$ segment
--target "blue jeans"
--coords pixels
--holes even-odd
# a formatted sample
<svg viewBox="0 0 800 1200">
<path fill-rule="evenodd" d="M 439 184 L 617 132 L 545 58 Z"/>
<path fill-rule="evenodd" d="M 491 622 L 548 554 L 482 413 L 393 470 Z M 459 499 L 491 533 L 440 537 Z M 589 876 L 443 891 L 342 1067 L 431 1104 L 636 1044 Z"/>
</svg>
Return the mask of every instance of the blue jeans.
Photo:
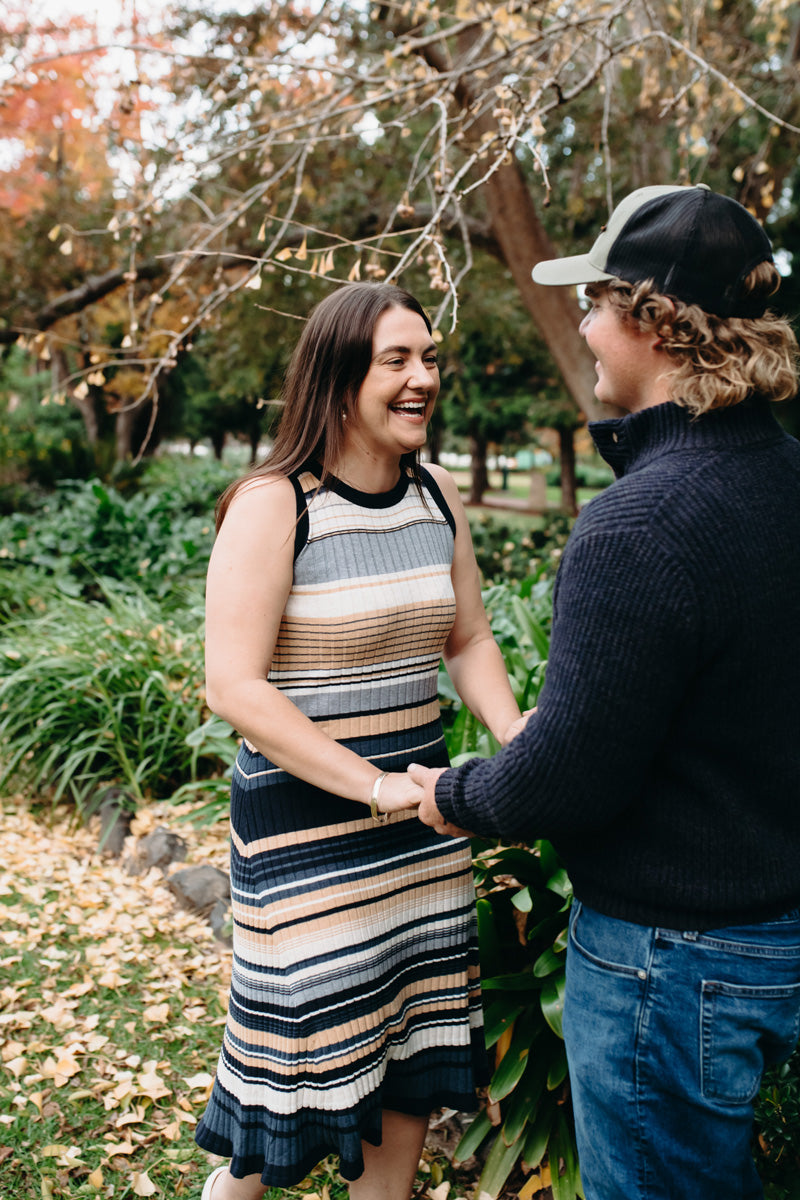
<svg viewBox="0 0 800 1200">
<path fill-rule="evenodd" d="M 754 1103 L 765 1067 L 790 1057 L 800 1034 L 800 909 L 772 922 L 696 933 L 641 926 L 604 916 L 575 902 L 571 913 L 563 1023 L 572 1090 L 580 1165 L 586 1200 L 756 1200 L 764 1195 L 750 1152 Z"/>
</svg>

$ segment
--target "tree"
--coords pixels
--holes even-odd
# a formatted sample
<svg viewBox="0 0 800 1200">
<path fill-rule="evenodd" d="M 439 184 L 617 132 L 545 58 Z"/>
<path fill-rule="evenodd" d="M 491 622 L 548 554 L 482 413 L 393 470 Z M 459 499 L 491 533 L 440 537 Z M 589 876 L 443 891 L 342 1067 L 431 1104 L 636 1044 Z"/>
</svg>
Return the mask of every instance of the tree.
<svg viewBox="0 0 800 1200">
<path fill-rule="evenodd" d="M 194 378 L 193 387 L 185 385 L 185 427 L 197 436 L 210 438 L 216 455 L 220 458 L 227 434 L 239 435 L 248 442 L 251 462 L 255 461 L 260 441 L 268 433 L 274 417 L 284 372 L 297 333 L 296 322 L 273 317 L 240 296 L 234 298 L 209 329 L 202 334 L 178 374 L 185 376 L 188 369 Z"/>
<path fill-rule="evenodd" d="M 456 331 L 444 340 L 441 407 L 443 424 L 449 433 L 467 438 L 472 456 L 470 503 L 480 504 L 489 485 L 487 460 L 490 444 L 505 446 L 523 445 L 532 439 L 531 414 L 546 410 L 559 384 L 543 340 L 522 310 L 514 307 L 515 289 L 510 273 L 480 254 L 473 270 L 461 285 L 460 303 L 462 316 Z"/>
<path fill-rule="evenodd" d="M 0 171 L 0 244 L 4 252 L 0 283 L 0 304 L 15 311 L 21 323 L 16 343 L 28 352 L 32 371 L 50 371 L 50 393 L 57 403 L 68 400 L 80 411 L 89 445 L 96 446 L 105 433 L 104 411 L 114 413 L 120 455 L 128 452 L 135 427 L 147 430 L 149 398 L 140 404 L 143 386 L 142 364 L 124 352 L 126 311 L 135 306 L 133 276 L 123 269 L 120 287 L 110 292 L 98 286 L 98 278 L 108 271 L 109 240 L 112 245 L 120 171 L 127 171 L 131 160 L 123 147 L 141 143 L 140 119 L 150 104 L 129 86 L 118 92 L 109 108 L 104 81 L 105 52 L 92 46 L 97 40 L 95 26 L 76 16 L 32 26 L 24 9 L 8 7 L 4 18 L 1 67 L 5 78 L 0 115 L 4 170 Z M 159 356 L 166 342 L 147 349 Z M 82 298 L 65 305 L 64 296 Z M 53 328 L 53 337 L 40 331 Z"/>
<path fill-rule="evenodd" d="M 0 339 L 10 343 L 25 329 L 60 330 L 63 321 L 122 288 L 130 295 L 127 335 L 109 360 L 140 372 L 140 403 L 154 403 L 161 377 L 238 290 L 249 288 L 255 301 L 268 270 L 334 283 L 359 277 L 406 278 L 413 269 L 424 271 L 426 299 L 443 329 L 457 328 L 461 288 L 479 246 L 503 258 L 521 299 L 546 341 L 578 411 L 594 416 L 593 366 L 577 332 L 579 309 L 565 289 L 537 289 L 530 279 L 530 266 L 565 240 L 582 247 L 620 192 L 652 180 L 708 181 L 737 194 L 763 218 L 783 203 L 797 170 L 799 21 L 787 0 L 728 0 L 709 6 L 695 0 L 597 4 L 589 0 L 473 4 L 467 0 L 396 5 L 324 4 L 313 11 L 286 0 L 244 15 L 185 10 L 169 32 L 158 86 L 171 103 L 170 118 L 143 140 L 123 139 L 126 161 L 138 164 L 137 187 L 127 187 L 119 171 L 112 229 L 92 238 L 97 254 L 105 241 L 106 268 L 35 308 L 7 300 Z M 160 320 L 167 299 L 186 306 L 176 327 Z M 18 80 L 33 59 L 19 57 Z M 144 343 L 154 329 L 156 348 Z"/>
</svg>

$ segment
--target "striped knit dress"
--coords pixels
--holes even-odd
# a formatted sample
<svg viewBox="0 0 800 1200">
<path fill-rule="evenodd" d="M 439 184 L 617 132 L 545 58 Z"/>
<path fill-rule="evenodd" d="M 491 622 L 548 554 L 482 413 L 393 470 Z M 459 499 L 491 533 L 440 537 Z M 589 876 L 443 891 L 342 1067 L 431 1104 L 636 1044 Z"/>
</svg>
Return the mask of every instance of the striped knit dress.
<svg viewBox="0 0 800 1200">
<path fill-rule="evenodd" d="M 195 1138 L 203 1149 L 230 1158 L 235 1177 L 258 1173 L 269 1186 L 296 1185 L 323 1157 L 337 1153 L 344 1178 L 356 1179 L 363 1169 L 361 1139 L 380 1144 L 382 1108 L 421 1116 L 438 1107 L 474 1110 L 476 1087 L 486 1081 L 469 841 L 438 836 L 411 813 L 397 813 L 384 825 L 373 822 L 365 805 L 333 795 L 286 774 L 244 742 L 237 757 L 231 793 L 231 879 L 234 928 L 234 961 L 228 1018 L 213 1091 Z M 433 478 L 423 471 L 425 499 L 405 474 L 389 493 L 363 494 L 336 480 L 319 491 L 319 476 L 309 468 L 293 480 L 299 504 L 294 576 L 268 678 L 322 729 L 385 771 L 403 771 L 411 761 L 434 767 L 447 764 L 437 697 L 438 663 L 456 611 L 450 575 L 454 541 L 454 520 Z"/>
</svg>

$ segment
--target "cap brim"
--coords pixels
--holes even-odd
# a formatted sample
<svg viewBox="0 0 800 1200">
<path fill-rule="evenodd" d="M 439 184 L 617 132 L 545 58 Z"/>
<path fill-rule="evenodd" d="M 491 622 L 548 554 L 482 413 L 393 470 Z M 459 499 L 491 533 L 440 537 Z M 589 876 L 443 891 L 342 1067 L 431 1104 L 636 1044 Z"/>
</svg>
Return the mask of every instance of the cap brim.
<svg viewBox="0 0 800 1200">
<path fill-rule="evenodd" d="M 589 255 L 580 255 L 559 259 L 542 261 L 536 264 L 532 271 L 532 278 L 536 283 L 544 285 L 577 285 L 603 281 L 614 278 L 614 276 L 592 264 Z"/>
</svg>

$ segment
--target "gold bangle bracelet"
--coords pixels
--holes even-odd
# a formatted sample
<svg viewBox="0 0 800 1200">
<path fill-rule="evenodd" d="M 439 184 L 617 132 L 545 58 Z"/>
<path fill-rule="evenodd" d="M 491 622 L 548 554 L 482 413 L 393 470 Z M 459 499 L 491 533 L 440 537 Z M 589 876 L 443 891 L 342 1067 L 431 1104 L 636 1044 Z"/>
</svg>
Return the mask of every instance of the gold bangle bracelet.
<svg viewBox="0 0 800 1200">
<path fill-rule="evenodd" d="M 387 772 L 381 772 L 374 781 L 370 797 L 370 811 L 372 818 L 376 823 L 385 824 L 389 818 L 389 814 L 378 810 L 377 805 L 380 789 L 384 779 L 386 778 Z"/>
</svg>

